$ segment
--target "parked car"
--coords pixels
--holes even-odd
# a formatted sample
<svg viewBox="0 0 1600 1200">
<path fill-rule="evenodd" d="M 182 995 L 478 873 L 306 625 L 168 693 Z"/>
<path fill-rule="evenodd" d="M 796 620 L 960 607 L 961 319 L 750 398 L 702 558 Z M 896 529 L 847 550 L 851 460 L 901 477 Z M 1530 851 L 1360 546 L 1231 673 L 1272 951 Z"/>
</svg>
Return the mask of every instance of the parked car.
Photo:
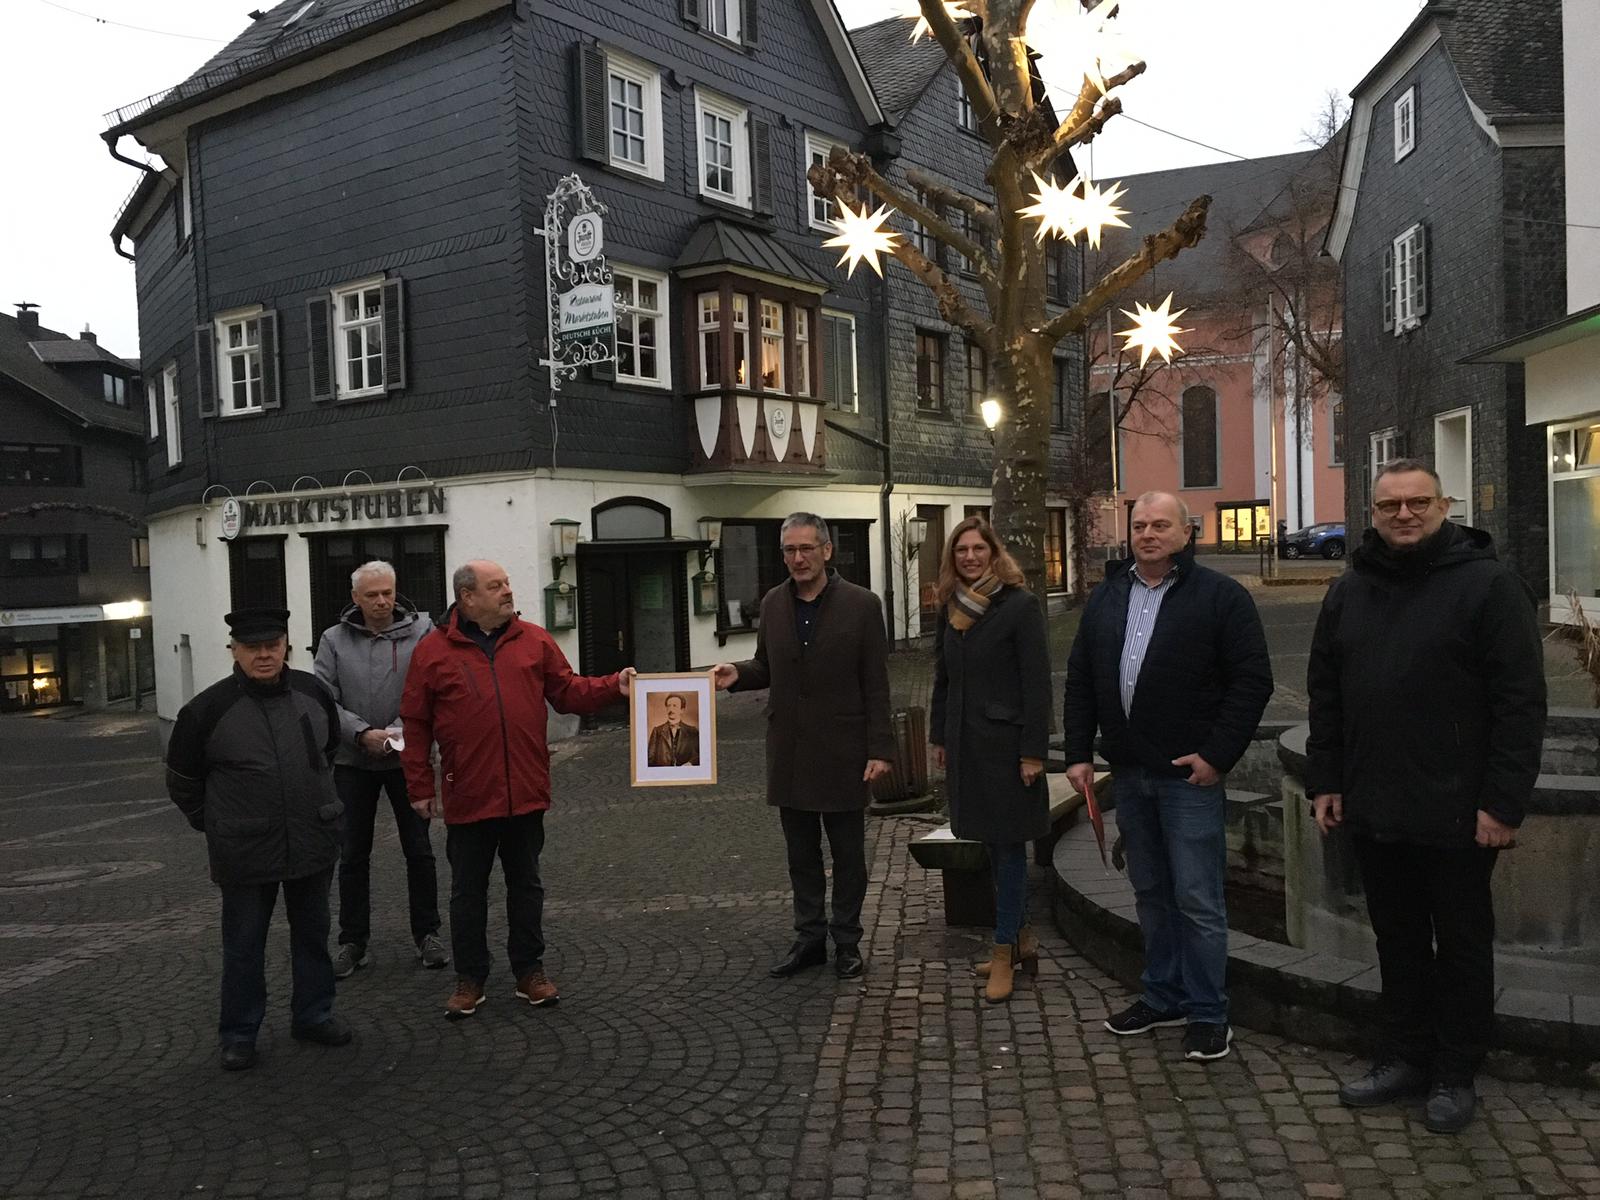
<svg viewBox="0 0 1600 1200">
<path fill-rule="evenodd" d="M 1319 555 L 1325 559 L 1339 559 L 1344 556 L 1346 547 L 1346 531 L 1343 523 L 1319 523 L 1285 535 L 1280 548 L 1281 557 L 1292 559 Z"/>
</svg>

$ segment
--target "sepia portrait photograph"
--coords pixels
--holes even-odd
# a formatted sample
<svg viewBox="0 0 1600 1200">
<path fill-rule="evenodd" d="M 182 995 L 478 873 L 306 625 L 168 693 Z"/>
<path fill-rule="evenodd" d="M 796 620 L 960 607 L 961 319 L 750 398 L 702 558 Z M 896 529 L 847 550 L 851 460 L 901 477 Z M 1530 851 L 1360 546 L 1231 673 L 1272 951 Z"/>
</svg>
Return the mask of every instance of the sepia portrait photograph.
<svg viewBox="0 0 1600 1200">
<path fill-rule="evenodd" d="M 634 786 L 679 786 L 716 783 L 715 710 L 713 680 L 709 672 L 674 674 L 640 674 L 634 678 L 630 709 L 631 780 Z"/>
</svg>

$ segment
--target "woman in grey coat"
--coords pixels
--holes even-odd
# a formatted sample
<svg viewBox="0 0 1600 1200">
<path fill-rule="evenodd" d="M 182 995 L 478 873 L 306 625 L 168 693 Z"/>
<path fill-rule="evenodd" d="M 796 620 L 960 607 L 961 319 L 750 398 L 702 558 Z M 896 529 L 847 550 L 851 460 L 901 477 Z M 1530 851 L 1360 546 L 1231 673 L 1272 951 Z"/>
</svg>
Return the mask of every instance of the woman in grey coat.
<svg viewBox="0 0 1600 1200">
<path fill-rule="evenodd" d="M 1048 835 L 1048 794 L 1043 774 L 1050 720 L 1050 669 L 1046 623 L 1038 601 L 1025 587 L 1022 572 L 982 517 L 970 517 L 955 527 L 944 553 L 938 587 L 941 613 L 935 640 L 935 673 L 930 731 L 935 766 L 944 768 L 952 831 L 957 838 L 984 842 L 989 852 L 996 897 L 995 943 L 989 963 L 980 966 L 979 975 L 987 975 L 986 999 L 993 1004 L 1010 998 L 1016 966 L 1037 969 L 1037 942 L 1026 922 L 1027 842 Z"/>
</svg>

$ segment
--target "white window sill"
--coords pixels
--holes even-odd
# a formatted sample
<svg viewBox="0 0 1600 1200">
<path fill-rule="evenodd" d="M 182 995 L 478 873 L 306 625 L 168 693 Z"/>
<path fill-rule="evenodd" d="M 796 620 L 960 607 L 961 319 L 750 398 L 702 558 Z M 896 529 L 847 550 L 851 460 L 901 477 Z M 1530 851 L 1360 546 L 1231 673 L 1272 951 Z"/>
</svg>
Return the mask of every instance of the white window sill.
<svg viewBox="0 0 1600 1200">
<path fill-rule="evenodd" d="M 628 160 L 622 160 L 611 158 L 607 164 L 612 170 L 628 175 L 659 182 L 663 181 L 664 175 L 662 168 L 658 165 L 650 164 L 638 164 Z"/>
<path fill-rule="evenodd" d="M 219 410 L 218 415 L 219 419 L 233 419 L 257 416 L 263 415 L 265 409 L 260 406 L 242 409 Z"/>
<path fill-rule="evenodd" d="M 628 376 L 617 373 L 614 378 L 613 382 L 619 385 L 663 391 L 669 391 L 671 387 L 670 381 L 643 377 Z"/>
<path fill-rule="evenodd" d="M 335 400 L 340 401 L 366 399 L 386 395 L 387 387 L 378 387 L 369 387 L 354 391 L 340 390 L 335 394 Z"/>
</svg>

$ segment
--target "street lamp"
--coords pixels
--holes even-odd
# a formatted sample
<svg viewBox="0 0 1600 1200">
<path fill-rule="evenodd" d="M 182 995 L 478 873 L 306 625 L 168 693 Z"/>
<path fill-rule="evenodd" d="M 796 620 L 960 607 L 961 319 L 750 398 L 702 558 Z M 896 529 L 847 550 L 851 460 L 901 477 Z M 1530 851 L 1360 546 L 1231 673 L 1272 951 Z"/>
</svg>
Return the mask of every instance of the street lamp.
<svg viewBox="0 0 1600 1200">
<path fill-rule="evenodd" d="M 992 397 L 982 401 L 980 405 L 980 413 L 992 444 L 994 436 L 994 432 L 1000 421 L 1002 413 L 1002 407 L 999 400 Z"/>
<path fill-rule="evenodd" d="M 908 547 L 911 555 L 916 555 L 925 541 L 927 535 L 928 523 L 926 519 L 918 516 L 911 516 L 906 519 L 906 535 Z"/>
</svg>

